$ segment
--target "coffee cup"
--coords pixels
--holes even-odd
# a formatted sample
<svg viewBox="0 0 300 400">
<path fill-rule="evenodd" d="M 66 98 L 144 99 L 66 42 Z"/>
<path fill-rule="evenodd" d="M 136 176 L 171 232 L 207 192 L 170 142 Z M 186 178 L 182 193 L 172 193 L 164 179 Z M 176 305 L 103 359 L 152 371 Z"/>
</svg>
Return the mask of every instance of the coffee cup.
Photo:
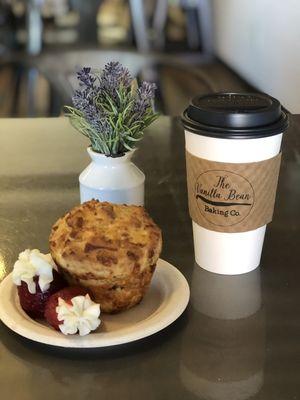
<svg viewBox="0 0 300 400">
<path fill-rule="evenodd" d="M 216 93 L 194 97 L 182 117 L 185 133 L 188 193 L 189 208 L 193 229 L 195 260 L 202 268 L 215 273 L 232 275 L 246 273 L 256 268 L 260 263 L 265 233 L 267 224 L 272 221 L 281 157 L 281 145 L 282 137 L 288 126 L 288 115 L 282 108 L 278 100 L 265 94 L 239 93 Z"/>
</svg>

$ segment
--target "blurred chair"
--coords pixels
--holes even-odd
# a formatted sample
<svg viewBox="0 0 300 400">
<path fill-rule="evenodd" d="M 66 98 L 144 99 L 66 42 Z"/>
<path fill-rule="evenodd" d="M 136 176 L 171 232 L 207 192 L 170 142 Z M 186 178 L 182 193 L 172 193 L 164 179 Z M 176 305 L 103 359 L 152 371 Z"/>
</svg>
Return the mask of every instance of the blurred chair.
<svg viewBox="0 0 300 400">
<path fill-rule="evenodd" d="M 148 23 L 150 19 L 147 14 L 145 4 L 145 0 L 129 0 L 133 28 L 137 49 L 141 52 L 147 52 L 150 50 L 164 50 L 166 42 L 166 27 L 168 16 L 168 10 L 170 5 L 176 5 L 185 11 L 187 22 L 186 26 L 188 46 L 190 50 L 197 50 L 201 48 L 202 53 L 208 54 L 212 54 L 211 4 L 211 0 L 156 0 L 153 15 L 153 24 Z M 151 39 L 150 32 L 153 32 L 154 40 Z"/>
<path fill-rule="evenodd" d="M 178 6 L 182 7 L 186 14 L 187 24 L 186 23 L 188 45 L 191 50 L 196 50 L 200 48 L 203 54 L 212 54 L 212 44 L 211 11 L 211 0 L 157 0 L 153 18 L 153 29 L 155 36 L 154 44 L 156 49 L 162 50 L 165 46 L 166 38 L 165 32 L 168 14 L 168 8 L 170 4 L 175 4 Z"/>
</svg>

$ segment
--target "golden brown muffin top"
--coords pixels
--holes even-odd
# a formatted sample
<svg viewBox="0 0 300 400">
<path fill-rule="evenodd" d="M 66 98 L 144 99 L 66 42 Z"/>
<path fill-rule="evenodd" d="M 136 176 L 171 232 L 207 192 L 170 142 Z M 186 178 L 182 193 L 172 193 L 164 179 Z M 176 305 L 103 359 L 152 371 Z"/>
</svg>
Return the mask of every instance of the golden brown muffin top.
<svg viewBox="0 0 300 400">
<path fill-rule="evenodd" d="M 130 206 L 92 200 L 75 207 L 55 223 L 50 234 L 50 249 L 52 256 L 59 266 L 72 272 L 83 274 L 91 273 L 91 278 L 102 278 L 117 275 L 127 275 L 135 271 L 140 272 L 149 265 L 155 264 L 161 250 L 162 239 L 160 230 L 143 207 L 131 205 Z"/>
</svg>

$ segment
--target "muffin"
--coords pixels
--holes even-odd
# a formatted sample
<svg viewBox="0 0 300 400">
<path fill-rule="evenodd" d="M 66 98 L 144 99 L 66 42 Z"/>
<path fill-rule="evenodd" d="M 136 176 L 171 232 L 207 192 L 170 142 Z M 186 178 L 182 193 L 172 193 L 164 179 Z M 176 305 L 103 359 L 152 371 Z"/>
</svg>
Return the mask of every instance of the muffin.
<svg viewBox="0 0 300 400">
<path fill-rule="evenodd" d="M 101 311 L 108 313 L 115 313 L 129 308 L 139 303 L 143 297 L 149 285 L 156 266 L 162 247 L 162 238 L 160 230 L 143 207 L 131 205 L 130 206 L 92 200 L 75 207 L 53 225 L 49 240 L 51 254 L 60 271 L 70 285 L 79 285 L 87 288 L 96 302 L 100 303 Z"/>
</svg>

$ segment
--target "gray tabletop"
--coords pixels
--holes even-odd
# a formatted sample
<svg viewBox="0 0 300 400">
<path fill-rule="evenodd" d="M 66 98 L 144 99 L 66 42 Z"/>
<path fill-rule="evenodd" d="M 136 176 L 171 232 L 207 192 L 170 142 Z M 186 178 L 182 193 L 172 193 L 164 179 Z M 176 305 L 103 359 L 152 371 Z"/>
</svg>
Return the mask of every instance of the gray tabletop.
<svg viewBox="0 0 300 400">
<path fill-rule="evenodd" d="M 185 313 L 172 325 L 160 333 L 131 344 L 102 349 L 70 350 L 41 345 L 22 338 L 0 323 L 0 376 L 1 398 L 14 400 L 61 399 L 67 396 L 71 399 L 208 399 L 240 400 L 250 398 L 266 400 L 300 399 L 300 315 L 299 308 L 300 270 L 299 266 L 300 246 L 300 118 L 294 116 L 283 146 L 283 159 L 274 220 L 268 227 L 260 269 L 244 275 L 228 277 L 209 273 L 194 264 L 191 226 L 187 206 L 183 132 L 177 119 L 161 118 L 148 131 L 136 155 L 136 164 L 146 173 L 146 208 L 163 230 L 164 244 L 162 257 L 179 268 L 189 281 L 191 288 L 191 301 Z M 23 249 L 36 247 L 46 252 L 49 230 L 54 221 L 67 210 L 79 202 L 78 174 L 88 163 L 85 140 L 72 130 L 63 118 L 52 119 L 0 120 L 0 142 L 2 151 L 0 159 L 0 280 L 9 273 L 18 254 Z"/>
</svg>

